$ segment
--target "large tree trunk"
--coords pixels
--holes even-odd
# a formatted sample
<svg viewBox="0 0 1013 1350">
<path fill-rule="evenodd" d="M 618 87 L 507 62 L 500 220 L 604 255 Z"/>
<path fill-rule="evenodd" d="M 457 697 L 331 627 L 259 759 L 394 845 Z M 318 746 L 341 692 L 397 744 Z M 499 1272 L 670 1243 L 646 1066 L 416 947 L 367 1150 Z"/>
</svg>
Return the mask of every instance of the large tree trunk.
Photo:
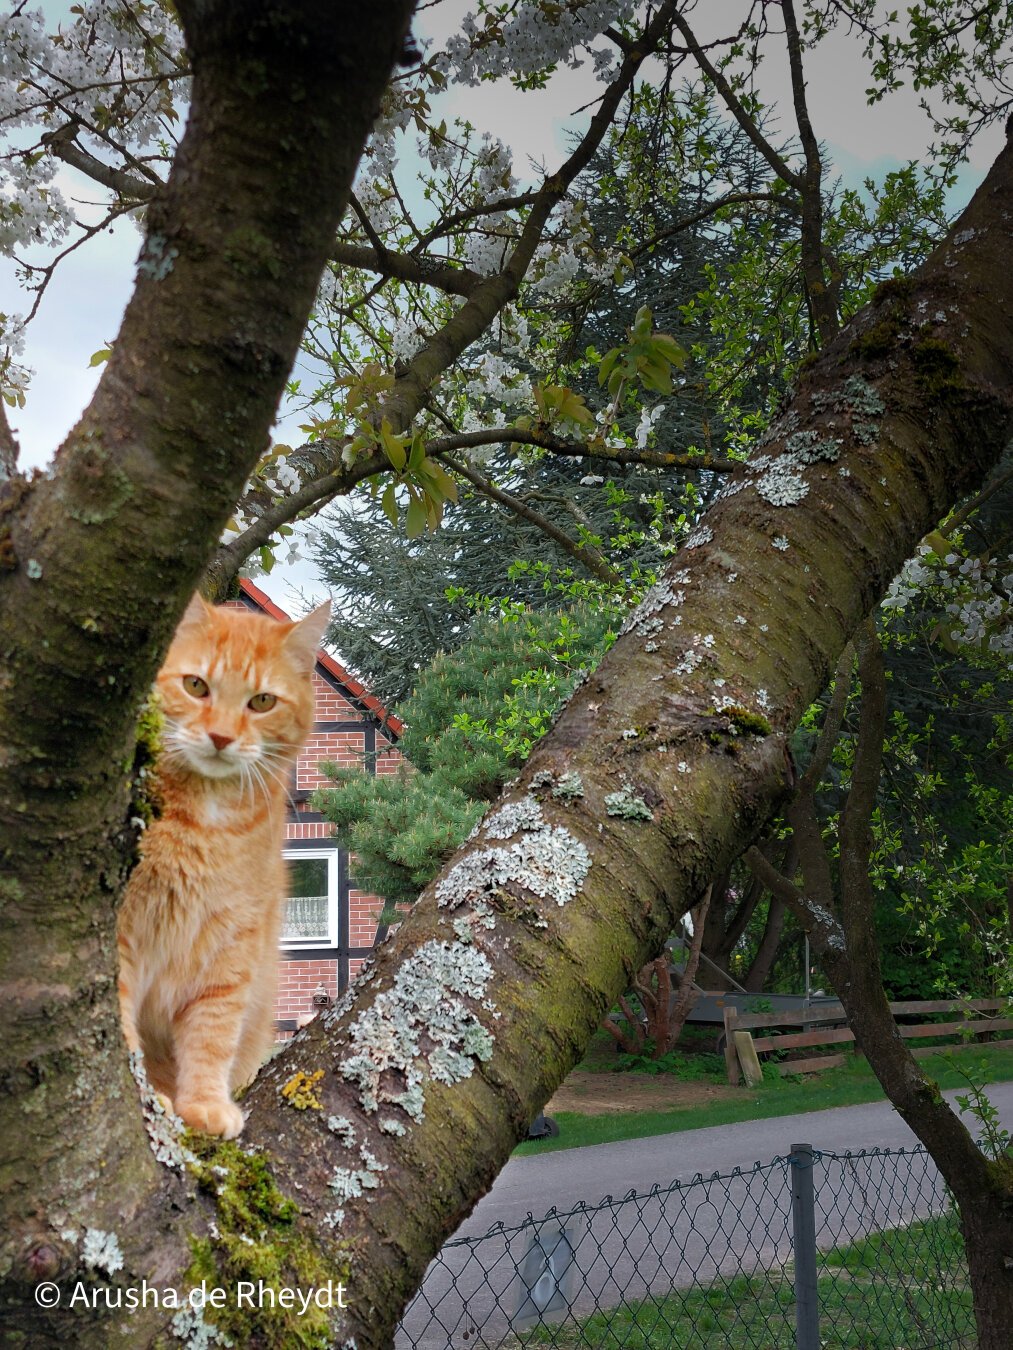
<svg viewBox="0 0 1013 1350">
<path fill-rule="evenodd" d="M 250 1090 L 247 1138 L 263 1160 L 228 1144 L 205 1151 L 200 1206 L 171 1208 L 187 1181 L 159 1175 L 144 1147 L 116 1029 L 113 913 L 125 866 L 123 769 L 132 717 L 190 588 L 266 431 L 355 158 L 408 8 L 371 6 L 317 16 L 317 6 L 188 6 L 198 79 L 186 149 L 153 224 L 138 292 L 97 399 L 48 480 L 8 511 L 17 565 L 0 592 L 6 766 L 0 811 L 10 876 L 4 891 L 4 1179 L 3 1298 L 12 1333 L 35 1345 L 148 1345 L 160 1318 L 116 1313 L 87 1323 L 67 1309 L 41 1322 L 30 1288 L 39 1275 L 97 1283 L 96 1260 L 115 1286 L 200 1279 L 227 1287 L 261 1269 L 277 1284 L 318 1285 L 329 1275 L 347 1282 L 348 1310 L 301 1325 L 305 1343 L 383 1346 L 432 1254 L 486 1190 L 529 1120 L 576 1060 L 602 1015 L 718 872 L 742 851 L 792 786 L 786 735 L 823 686 L 836 655 L 920 538 L 993 465 L 1010 435 L 1013 376 L 1013 280 L 1006 222 L 1013 209 L 1013 152 L 1004 152 L 954 232 L 910 284 L 893 285 L 812 364 L 763 453 L 795 452 L 796 462 L 762 466 L 742 491 L 724 496 L 478 833 L 431 886 L 344 1007 L 301 1033 Z M 226 1326 L 236 1345 L 297 1345 L 292 1328 L 261 1312 L 231 1308 L 205 1316 Z M 223 138 L 225 166 L 207 154 L 201 136 Z M 125 1258 L 121 1270 L 102 1235 L 112 1232 Z M 200 89 L 201 69 L 214 72 L 215 94 Z M 282 241 L 294 251 L 278 276 Z"/>
<path fill-rule="evenodd" d="M 181 1177 L 157 1164 L 145 1134 L 123 1048 L 116 1002 L 115 912 L 134 849 L 128 796 L 136 717 L 173 629 L 267 437 L 365 141 L 407 29 L 412 0 L 371 5 L 180 0 L 195 76 L 187 129 L 165 193 L 152 202 L 134 295 L 96 397 L 60 452 L 52 476 L 6 482 L 0 502 L 0 727 L 0 908 L 0 988 L 4 1011 L 0 1075 L 0 1275 L 9 1344 L 108 1346 L 112 1331 L 79 1313 L 46 1314 L 33 1305 L 36 1279 L 93 1273 L 81 1260 L 86 1231 L 113 1233 L 127 1260 L 122 1277 L 179 1281 L 191 1258 L 180 1213 Z M 130 1318 L 133 1345 L 167 1319 L 147 1311 Z"/>
</svg>

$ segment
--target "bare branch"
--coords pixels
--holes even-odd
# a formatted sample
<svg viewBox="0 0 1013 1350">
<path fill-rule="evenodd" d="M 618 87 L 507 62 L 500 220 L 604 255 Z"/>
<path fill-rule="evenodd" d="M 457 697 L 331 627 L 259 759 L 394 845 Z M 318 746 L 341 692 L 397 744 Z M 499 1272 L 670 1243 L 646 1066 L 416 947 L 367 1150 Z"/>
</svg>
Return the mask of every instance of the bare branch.
<svg viewBox="0 0 1013 1350">
<path fill-rule="evenodd" d="M 467 208 L 463 208 L 452 214 L 444 217 L 422 235 L 418 247 L 423 248 L 436 239 L 444 236 L 459 226 L 492 214 L 498 214 L 530 205 L 537 199 L 540 190 L 534 189 L 511 197 L 498 199 Z"/>
<path fill-rule="evenodd" d="M 849 891 L 846 874 L 858 868 L 867 881 L 872 842 L 871 823 L 880 778 L 883 746 L 887 725 L 887 695 L 882 648 L 872 618 L 864 622 L 859 645 L 859 669 L 862 692 L 861 714 L 850 789 L 842 813 L 839 827 L 841 879 L 842 896 L 846 902 Z"/>
<path fill-rule="evenodd" d="M 754 874 L 772 894 L 780 899 L 794 912 L 819 953 L 843 948 L 842 930 L 836 919 L 825 907 L 811 901 L 802 890 L 775 868 L 756 846 L 751 846 L 743 856 L 744 861 Z"/>
<path fill-rule="evenodd" d="M 338 241 L 332 246 L 331 257 L 334 262 L 401 280 L 434 287 L 445 292 L 468 297 L 485 278 L 465 267 L 452 266 L 426 255 L 405 254 Z"/>
<path fill-rule="evenodd" d="M 772 203 L 796 216 L 800 209 L 798 202 L 782 193 L 766 192 L 738 192 L 729 194 L 710 203 L 662 230 L 630 251 L 628 256 L 634 260 L 661 242 L 711 217 L 724 208 L 735 205 L 765 202 Z"/>
<path fill-rule="evenodd" d="M 673 20 L 700 68 L 711 82 L 750 141 L 783 182 L 801 193 L 804 184 L 804 178 L 794 171 L 761 132 L 752 116 L 748 113 L 725 78 L 710 60 L 683 15 L 677 12 L 673 15 Z"/>
<path fill-rule="evenodd" d="M 106 164 L 79 146 L 73 138 L 76 124 L 70 123 L 69 127 L 71 134 L 70 138 L 58 132 L 43 136 L 42 141 L 55 156 L 73 168 L 77 169 L 95 182 L 111 190 L 121 197 L 136 203 L 148 202 L 160 189 L 158 185 Z"/>
<path fill-rule="evenodd" d="M 445 463 L 468 481 L 481 493 L 517 515 L 535 525 L 596 577 L 610 585 L 622 585 L 623 577 L 608 565 L 600 551 L 589 544 L 580 544 L 553 522 L 518 497 L 499 488 L 486 477 L 470 466 L 454 459 L 445 454 L 443 458 Z"/>
<path fill-rule="evenodd" d="M 280 497 L 256 480 L 238 504 L 237 513 L 253 520 L 249 526 L 219 548 L 207 570 L 203 587 L 209 596 L 223 596 L 242 565 L 255 550 L 269 543 L 276 531 L 352 490 L 359 482 L 391 468 L 388 458 L 378 454 L 345 467 L 340 456 L 351 439 L 323 438 L 288 452 L 288 463 L 299 472 L 304 483 L 295 493 Z M 579 544 L 522 500 L 498 488 L 480 473 L 449 458 L 453 451 L 495 444 L 526 443 L 560 456 L 581 458 L 617 465 L 641 464 L 653 467 L 729 473 L 744 472 L 743 464 L 707 454 L 672 454 L 642 450 L 629 450 L 562 440 L 538 429 L 504 427 L 448 435 L 428 442 L 427 453 L 446 462 L 490 498 L 544 529 L 570 554 L 610 585 L 621 580 L 597 551 Z"/>
<path fill-rule="evenodd" d="M 109 227 L 115 221 L 135 207 L 131 204 L 124 202 L 110 208 L 99 222 L 93 225 L 81 228 L 81 233 L 68 245 L 57 253 L 48 264 L 40 266 L 18 259 L 18 264 L 37 277 L 41 274 L 41 280 L 34 283 L 34 300 L 24 320 L 25 327 L 32 322 L 39 309 L 45 294 L 59 266 L 67 256 L 73 253 Z"/>
<path fill-rule="evenodd" d="M 619 465 L 640 464 L 655 467 L 710 471 L 717 473 L 744 472 L 745 467 L 742 463 L 706 453 L 680 454 L 646 450 L 621 448 L 562 439 L 537 428 L 503 427 L 456 434 L 430 442 L 429 453 L 434 454 L 495 444 L 515 443 L 536 446 L 559 456 L 591 459 Z"/>
<path fill-rule="evenodd" d="M 782 0 L 782 5 L 791 76 L 794 108 L 805 160 L 805 171 L 799 187 L 802 203 L 801 243 L 802 267 L 810 308 L 821 343 L 826 345 L 839 329 L 839 317 L 834 299 L 823 270 L 823 242 L 822 159 L 807 107 L 801 44 L 792 0 Z"/>
<path fill-rule="evenodd" d="M 997 475 L 979 492 L 957 510 L 951 513 L 939 528 L 938 533 L 948 538 L 958 529 L 989 499 L 1008 485 L 1013 478 L 1013 468 Z"/>
<path fill-rule="evenodd" d="M 205 573 L 202 588 L 210 598 L 222 598 L 244 562 L 255 550 L 267 544 L 280 527 L 297 519 L 312 508 L 319 509 L 337 496 L 346 494 L 361 481 L 391 467 L 386 455 L 379 453 L 357 460 L 349 467 L 341 460 L 341 451 L 346 443 L 329 440 L 309 444 L 287 456 L 293 466 L 307 468 L 308 464 L 298 465 L 299 456 L 311 463 L 327 466 L 317 476 L 307 479 L 296 492 L 277 499 L 265 486 L 257 485 L 245 495 L 240 504 L 240 511 L 255 513 L 255 518 L 250 525 L 217 550 Z"/>
<path fill-rule="evenodd" d="M 850 642 L 843 650 L 834 673 L 834 689 L 823 722 L 812 759 L 800 781 L 799 788 L 800 795 L 815 792 L 828 764 L 839 735 L 850 693 L 852 667 L 854 659 L 854 647 Z"/>
</svg>

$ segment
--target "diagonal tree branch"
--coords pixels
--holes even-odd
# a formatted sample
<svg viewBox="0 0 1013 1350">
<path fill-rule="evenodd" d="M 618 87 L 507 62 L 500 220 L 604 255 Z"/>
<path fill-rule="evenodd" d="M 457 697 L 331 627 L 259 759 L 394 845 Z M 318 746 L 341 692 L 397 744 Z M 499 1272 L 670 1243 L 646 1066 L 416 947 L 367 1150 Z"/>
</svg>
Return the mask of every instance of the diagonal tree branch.
<svg viewBox="0 0 1013 1350">
<path fill-rule="evenodd" d="M 337 240 L 332 248 L 331 255 L 334 262 L 396 279 L 434 287 L 447 293 L 468 297 L 484 279 L 480 275 L 463 266 L 453 266 L 424 254 L 406 254 Z"/>
<path fill-rule="evenodd" d="M 823 777 L 838 739 L 850 696 L 852 670 L 854 662 L 854 645 L 849 642 L 845 647 L 837 664 L 833 678 L 834 687 L 823 721 L 812 758 L 799 783 L 799 795 L 815 793 Z"/>
<path fill-rule="evenodd" d="M 72 122 L 60 131 L 46 134 L 41 138 L 42 142 L 55 156 L 68 165 L 78 170 L 95 182 L 115 192 L 120 198 L 133 203 L 142 203 L 150 201 L 160 189 L 158 184 L 106 164 L 77 144 L 73 138 L 76 133 L 76 125 Z"/>
<path fill-rule="evenodd" d="M 288 464 L 299 473 L 303 484 L 293 493 L 279 497 L 258 480 L 248 487 L 236 511 L 251 523 L 219 548 L 208 568 L 202 587 L 209 597 L 223 598 L 242 565 L 259 547 L 268 544 L 281 526 L 289 524 L 354 489 L 358 483 L 392 468 L 385 454 L 375 454 L 346 465 L 341 457 L 351 443 L 351 438 L 322 438 L 287 453 Z M 743 475 L 744 463 L 709 454 L 678 454 L 568 441 L 540 429 L 509 426 L 443 436 L 427 442 L 427 453 L 434 458 L 447 459 L 454 451 L 491 445 L 516 443 L 537 446 L 554 455 L 587 459 L 594 463 L 671 468 Z M 505 506 L 514 498 L 505 493 L 499 503 Z"/>
<path fill-rule="evenodd" d="M 597 548 L 576 541 L 564 530 L 520 498 L 498 487 L 488 478 L 469 465 L 444 454 L 443 459 L 453 471 L 467 480 L 482 494 L 538 528 L 584 568 L 609 585 L 622 585 L 623 577 L 611 567 Z"/>
<path fill-rule="evenodd" d="M 762 133 L 724 76 L 712 62 L 694 34 L 683 14 L 677 11 L 673 17 L 673 21 L 699 66 L 717 91 L 740 127 L 754 146 L 782 181 L 800 193 L 805 185 L 803 176 L 794 171 Z"/>
<path fill-rule="evenodd" d="M 794 8 L 793 0 L 782 0 L 781 8 L 784 19 L 792 86 L 793 102 L 805 160 L 805 170 L 799 186 L 801 201 L 801 240 L 802 268 L 810 308 L 821 345 L 827 343 L 839 329 L 839 318 L 833 288 L 829 287 L 823 269 L 824 248 L 823 243 L 822 160 L 818 142 L 812 127 L 807 103 L 801 44 Z"/>
<path fill-rule="evenodd" d="M 287 1140 L 278 1167 L 282 1186 L 326 1206 L 336 1147 L 321 1117 L 355 1118 L 360 1135 L 339 1166 L 356 1166 L 360 1138 L 395 1179 L 344 1204 L 342 1235 L 368 1256 L 356 1268 L 364 1303 L 389 1315 L 351 1316 L 358 1345 L 381 1346 L 437 1245 L 468 1211 L 533 1115 L 579 1056 L 589 1032 L 712 879 L 748 846 L 791 790 L 783 736 L 820 693 L 840 652 L 919 539 L 957 496 L 976 486 L 1002 453 L 1013 421 L 1013 277 L 1001 212 L 1013 208 L 1013 150 L 1006 150 L 956 228 L 899 296 L 888 289 L 808 366 L 747 487 L 718 501 L 591 678 L 579 690 L 477 833 L 422 896 L 343 1011 L 304 1032 L 252 1087 L 248 1131 L 253 1143 Z M 373 1086 L 382 1093 L 389 1040 L 411 1023 L 415 980 L 446 955 L 447 969 L 475 979 L 468 1008 L 490 1034 L 456 1084 L 446 1084 L 427 1067 L 425 1019 L 408 1070 L 425 1090 L 425 1111 L 392 1140 L 375 1123 Z M 767 468 L 799 430 L 822 435 L 833 420 L 835 464 L 799 467 L 807 490 L 793 503 L 771 504 Z M 947 388 L 923 377 L 922 314 L 946 312 L 937 332 L 956 362 Z M 279 1104 L 278 1088 L 294 1073 L 331 1069 L 320 1086 L 323 1111 L 294 1113 Z M 808 921 L 832 957 L 843 953 L 843 932 L 832 914 L 809 909 Z M 883 357 L 868 361 L 861 337 L 883 321 L 885 307 L 897 337 Z M 878 412 L 876 445 L 851 428 L 855 399 Z M 584 793 L 567 804 L 551 791 L 564 775 Z M 795 888 L 774 873 L 770 888 L 795 898 Z"/>
<path fill-rule="evenodd" d="M 736 192 L 727 194 L 693 212 L 667 227 L 629 251 L 629 256 L 634 260 L 660 243 L 712 217 L 721 210 L 734 205 L 762 203 L 770 203 L 797 216 L 800 210 L 798 202 L 783 193 L 765 191 L 761 192 Z"/>
<path fill-rule="evenodd" d="M 538 199 L 539 189 L 533 189 L 511 196 L 481 203 L 471 207 L 463 208 L 438 220 L 432 227 L 421 236 L 416 248 L 423 249 L 435 240 L 448 234 L 461 225 L 468 224 L 485 216 L 504 213 L 531 205 Z"/>
<path fill-rule="evenodd" d="M 340 459 L 340 446 L 334 458 L 335 467 L 305 481 L 294 493 L 277 499 L 264 485 L 257 485 L 245 494 L 240 506 L 255 516 L 252 522 L 233 538 L 219 546 L 205 571 L 201 584 L 202 591 L 210 600 L 222 601 L 244 562 L 257 550 L 269 543 L 280 527 L 318 510 L 336 497 L 350 492 L 357 484 L 391 467 L 386 454 L 378 453 L 359 459 L 347 467 Z M 288 457 L 290 462 L 305 470 L 312 465 L 323 442 L 314 442 Z M 331 459 L 330 444 L 322 456 L 327 464 Z"/>
</svg>

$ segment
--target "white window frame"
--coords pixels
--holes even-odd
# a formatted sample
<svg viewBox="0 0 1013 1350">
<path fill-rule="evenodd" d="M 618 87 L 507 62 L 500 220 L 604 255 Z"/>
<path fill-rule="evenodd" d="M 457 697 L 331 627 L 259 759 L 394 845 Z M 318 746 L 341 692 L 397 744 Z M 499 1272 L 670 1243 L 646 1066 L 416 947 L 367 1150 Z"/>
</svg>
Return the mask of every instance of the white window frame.
<svg viewBox="0 0 1013 1350">
<path fill-rule="evenodd" d="M 321 848 L 307 849 L 291 847 L 283 850 L 283 857 L 286 862 L 319 859 L 327 860 L 328 906 L 328 929 L 326 937 L 298 938 L 281 938 L 280 946 L 287 950 L 313 949 L 323 947 L 337 948 L 338 942 L 338 848 Z M 285 905 L 291 897 L 286 894 Z"/>
</svg>

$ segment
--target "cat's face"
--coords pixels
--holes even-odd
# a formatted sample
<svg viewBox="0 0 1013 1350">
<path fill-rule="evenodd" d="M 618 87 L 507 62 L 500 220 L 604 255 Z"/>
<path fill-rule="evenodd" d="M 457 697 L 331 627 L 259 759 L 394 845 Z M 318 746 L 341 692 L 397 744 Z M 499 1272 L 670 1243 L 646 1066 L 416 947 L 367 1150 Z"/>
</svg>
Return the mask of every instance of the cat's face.
<svg viewBox="0 0 1013 1350">
<path fill-rule="evenodd" d="M 280 623 L 266 616 L 233 609 L 211 607 L 195 595 L 178 628 L 156 682 L 165 718 L 164 755 L 170 765 L 212 779 L 264 785 L 286 768 L 312 728 L 314 714 L 312 673 L 318 647 L 329 617 L 329 602 L 296 623 Z"/>
</svg>

